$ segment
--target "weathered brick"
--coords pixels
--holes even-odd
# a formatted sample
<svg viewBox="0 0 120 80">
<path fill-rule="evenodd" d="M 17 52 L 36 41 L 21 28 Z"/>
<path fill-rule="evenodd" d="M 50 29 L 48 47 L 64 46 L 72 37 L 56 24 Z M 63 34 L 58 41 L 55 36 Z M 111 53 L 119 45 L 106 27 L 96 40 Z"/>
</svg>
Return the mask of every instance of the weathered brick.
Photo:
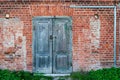
<svg viewBox="0 0 120 80">
<path fill-rule="evenodd" d="M 44 1 L 40 2 L 40 0 L 37 2 L 30 0 L 21 2 L 20 0 L 13 0 L 13 2 L 4 2 L 9 0 L 0 0 L 0 18 L 1 16 L 0 23 L 0 53 L 5 55 L 0 55 L 0 68 L 4 69 L 8 68 L 14 70 L 12 69 L 22 70 L 20 69 L 32 71 L 33 60 L 32 59 L 33 55 L 32 54 L 32 25 L 32 18 L 36 16 L 70 16 L 72 17 L 72 21 L 73 47 L 72 45 L 73 51 L 72 50 L 73 58 L 72 56 L 73 65 L 73 69 L 74 71 L 82 69 L 86 70 L 95 69 L 99 69 L 105 67 L 109 67 L 113 66 L 113 33 L 113 25 L 114 21 L 113 20 L 114 17 L 113 12 L 114 14 L 113 9 L 103 9 L 105 8 L 99 9 L 85 9 L 69 8 L 70 4 L 83 5 L 87 5 L 85 6 L 92 5 L 107 5 L 113 5 L 115 1 L 111 0 L 82 0 L 84 1 L 79 0 L 76 2 L 73 1 L 75 0 L 71 0 L 71 2 L 55 1 L 56 2 L 51 1 L 45 2 Z M 119 55 L 119 32 L 120 20 L 119 16 L 120 12 L 120 8 L 118 6 L 117 9 L 117 63 L 119 67 L 120 58 Z M 13 60 L 10 58 L 11 56 L 10 54 L 5 54 L 5 52 L 10 52 L 8 53 L 14 54 L 11 52 L 15 52 L 15 56 L 12 55 Z M 10 14 L 10 19 L 5 19 L 5 14 Z M 96 19 L 94 18 L 94 14 L 98 14 L 100 18 Z M 9 62 L 13 62 L 10 65 Z"/>
</svg>

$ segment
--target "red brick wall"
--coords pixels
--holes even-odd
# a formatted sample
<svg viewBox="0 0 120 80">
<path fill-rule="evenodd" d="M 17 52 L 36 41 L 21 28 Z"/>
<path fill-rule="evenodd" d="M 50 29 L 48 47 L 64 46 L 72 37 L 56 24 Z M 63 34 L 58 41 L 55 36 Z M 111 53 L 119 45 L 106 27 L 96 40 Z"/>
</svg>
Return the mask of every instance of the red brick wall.
<svg viewBox="0 0 120 80">
<path fill-rule="evenodd" d="M 29 2 L 33 1 L 44 2 L 50 1 L 53 2 L 51 1 L 58 2 L 91 2 L 95 1 L 100 2 L 102 1 L 107 2 L 107 1 L 112 2 L 117 1 L 119 0 L 0 0 L 1 2 L 6 1 L 13 1 L 18 2 L 16 1 L 21 2 L 19 1 L 26 2 L 26 1 Z"/>
<path fill-rule="evenodd" d="M 72 18 L 73 26 L 72 30 L 73 34 L 73 59 L 72 57 L 73 63 L 73 69 L 74 71 L 82 69 L 86 70 L 103 68 L 104 67 L 112 67 L 113 65 L 113 14 L 113 9 L 77 9 L 69 8 L 70 4 L 89 5 L 112 5 L 115 3 L 111 0 L 106 0 L 107 1 L 103 3 L 93 2 L 87 3 L 89 2 L 68 2 L 64 3 L 60 2 L 1 2 L 0 5 L 0 38 L 1 36 L 0 43 L 0 68 L 4 68 L 22 70 L 27 70 L 32 71 L 32 66 L 33 62 L 32 57 L 32 46 L 31 48 L 32 42 L 32 18 L 36 16 L 71 16 Z M 119 54 L 119 24 L 120 21 L 119 16 L 120 9 L 118 5 L 117 8 L 117 58 L 118 64 L 120 59 Z M 3 19 L 5 18 L 5 14 L 10 14 L 10 19 Z M 98 14 L 100 18 L 96 19 L 94 18 L 94 14 Z M 7 31 L 6 33 L 3 31 Z M 103 1 L 105 1 L 104 0 L 100 0 Z"/>
</svg>

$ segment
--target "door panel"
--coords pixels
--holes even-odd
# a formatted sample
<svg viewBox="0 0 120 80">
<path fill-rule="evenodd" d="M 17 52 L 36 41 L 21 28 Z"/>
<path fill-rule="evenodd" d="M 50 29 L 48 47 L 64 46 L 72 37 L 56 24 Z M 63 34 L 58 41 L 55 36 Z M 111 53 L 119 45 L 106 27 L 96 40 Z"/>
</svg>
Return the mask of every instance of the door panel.
<svg viewBox="0 0 120 80">
<path fill-rule="evenodd" d="M 34 18 L 33 21 L 33 45 L 34 61 L 34 69 L 32 69 L 36 72 L 43 73 L 68 73 L 72 72 L 72 41 L 72 32 L 71 28 L 72 24 L 70 23 L 72 23 L 70 18 Z"/>
<path fill-rule="evenodd" d="M 53 66 L 54 64 L 53 68 L 53 72 L 56 73 L 70 73 L 72 70 L 71 61 L 72 63 L 71 59 L 72 59 L 71 57 L 72 45 L 71 41 L 72 42 L 71 27 L 71 20 L 69 19 L 62 19 L 57 18 L 55 19 L 54 20 L 53 35 L 54 36 L 53 41 L 53 61 L 54 59 Z"/>
<path fill-rule="evenodd" d="M 36 72 L 47 73 L 51 73 L 52 71 L 52 58 L 51 53 L 52 55 L 51 44 L 49 39 L 49 35 L 52 35 L 52 24 L 51 24 L 52 22 L 51 21 L 53 20 L 49 19 L 36 19 L 36 21 L 35 19 L 33 23 L 34 27 L 34 37 L 35 35 L 34 40 L 34 44 L 35 42 L 34 46 L 34 50 L 35 56 L 34 54 L 35 62 L 34 60 L 35 64 L 34 64 L 35 66 L 35 70 Z"/>
</svg>

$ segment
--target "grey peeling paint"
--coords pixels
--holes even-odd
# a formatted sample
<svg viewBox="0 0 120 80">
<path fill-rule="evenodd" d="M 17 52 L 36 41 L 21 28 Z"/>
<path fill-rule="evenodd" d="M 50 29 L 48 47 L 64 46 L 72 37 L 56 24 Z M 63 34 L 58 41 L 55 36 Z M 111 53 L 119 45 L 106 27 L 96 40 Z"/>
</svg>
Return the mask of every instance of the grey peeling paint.
<svg viewBox="0 0 120 80">
<path fill-rule="evenodd" d="M 1 65 L 0 68 L 4 69 L 8 68 L 9 69 L 13 69 L 11 70 L 16 69 L 18 68 L 22 70 L 22 69 L 26 70 L 26 38 L 27 37 L 23 36 L 23 27 L 24 25 L 22 21 L 18 18 L 9 18 L 11 19 L 0 18 L 0 23 L 2 23 L 0 26 L 2 28 L 2 32 L 0 33 L 2 37 L 1 39 L 2 39 L 3 50 L 4 58 L 5 56 L 7 60 L 8 59 L 12 61 L 11 65 L 10 63 L 9 65 L 9 61 L 2 60 L 0 61 Z M 9 48 L 13 48 L 14 50 L 14 52 L 12 52 L 9 54 L 5 54 L 6 52 Z M 22 41 L 20 42 L 18 42 L 18 40 L 20 37 Z M 17 47 L 22 47 L 18 49 L 17 48 Z M 19 64 L 18 62 L 19 60 Z"/>
<path fill-rule="evenodd" d="M 94 46 L 94 49 L 98 49 L 100 45 L 100 19 L 96 19 L 93 17 L 91 17 L 90 19 L 90 23 L 91 37 L 91 46 Z"/>
</svg>

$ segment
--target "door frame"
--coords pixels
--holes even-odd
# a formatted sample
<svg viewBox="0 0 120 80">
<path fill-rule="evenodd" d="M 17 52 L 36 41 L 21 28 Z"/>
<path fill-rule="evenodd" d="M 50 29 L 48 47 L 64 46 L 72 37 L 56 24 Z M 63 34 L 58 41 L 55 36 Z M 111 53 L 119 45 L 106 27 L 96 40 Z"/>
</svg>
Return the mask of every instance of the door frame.
<svg viewBox="0 0 120 80">
<path fill-rule="evenodd" d="M 71 25 L 72 23 L 72 17 L 70 16 L 36 16 L 32 18 L 32 72 L 35 72 L 36 74 L 35 64 L 34 66 L 35 60 L 34 54 L 35 56 L 34 49 L 34 43 L 35 39 L 34 41 L 35 37 L 34 34 L 35 36 L 34 32 L 35 34 L 34 29 L 34 23 L 33 25 L 34 20 L 41 19 L 47 19 L 52 18 L 50 19 L 54 18 L 52 19 L 56 18 L 60 18 L 65 19 L 63 18 L 67 19 L 71 19 Z M 71 59 L 72 57 L 73 55 L 73 48 L 71 48 Z M 73 59 L 72 59 L 71 60 L 72 69 L 71 73 L 73 70 Z M 73 34 L 71 34 L 72 40 L 73 38 Z M 73 44 L 73 39 L 72 42 L 71 46 L 74 47 L 72 46 Z M 50 73 L 53 74 L 55 73 Z M 71 27 L 72 29 L 72 26 Z M 71 29 L 71 31 L 72 31 L 72 30 Z M 52 63 L 52 65 L 53 65 L 53 64 Z"/>
</svg>

